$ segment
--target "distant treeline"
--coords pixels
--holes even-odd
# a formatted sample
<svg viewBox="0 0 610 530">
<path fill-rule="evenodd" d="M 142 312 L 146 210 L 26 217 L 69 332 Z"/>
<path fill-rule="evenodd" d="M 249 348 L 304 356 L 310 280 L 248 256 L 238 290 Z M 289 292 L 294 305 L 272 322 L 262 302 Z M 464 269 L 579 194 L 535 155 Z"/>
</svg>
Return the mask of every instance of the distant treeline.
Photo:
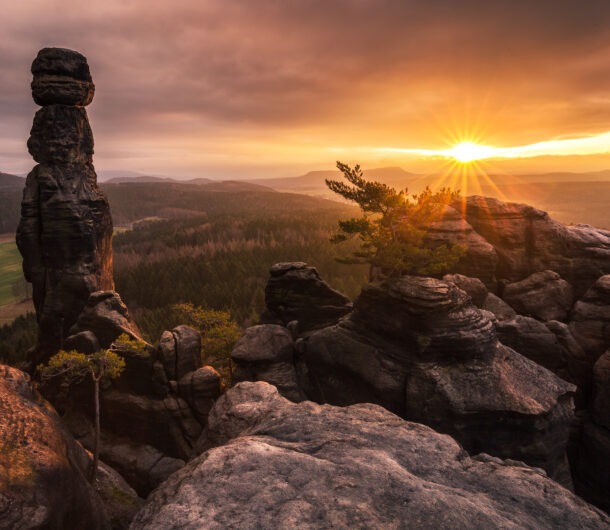
<svg viewBox="0 0 610 530">
<path fill-rule="evenodd" d="M 337 289 L 354 298 L 368 278 L 368 268 L 364 266 L 351 266 L 338 263 L 335 258 L 348 254 L 350 245 L 338 247 L 330 243 L 329 238 L 339 218 L 352 214 L 339 204 L 333 211 L 304 209 L 279 201 L 255 213 L 227 214 L 222 213 L 194 219 L 151 222 L 115 236 L 114 245 L 116 287 L 150 340 L 155 340 L 164 328 L 164 323 L 158 319 L 165 313 L 157 310 L 175 303 L 188 302 L 208 308 L 228 310 L 236 321 L 243 326 L 256 322 L 264 306 L 264 289 L 271 265 L 283 261 L 304 261 L 316 267 L 324 279 Z"/>
</svg>

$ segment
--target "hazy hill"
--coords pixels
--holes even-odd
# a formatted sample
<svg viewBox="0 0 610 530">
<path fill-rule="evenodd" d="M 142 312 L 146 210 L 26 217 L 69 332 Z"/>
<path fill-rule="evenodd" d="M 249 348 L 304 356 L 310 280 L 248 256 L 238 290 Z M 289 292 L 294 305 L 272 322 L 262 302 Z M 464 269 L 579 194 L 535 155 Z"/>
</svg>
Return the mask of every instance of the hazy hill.
<svg viewBox="0 0 610 530">
<path fill-rule="evenodd" d="M 329 197 L 333 195 L 328 189 L 325 184 L 325 179 L 341 179 L 341 173 L 337 170 L 325 170 L 321 171 L 311 171 L 302 176 L 281 178 L 257 179 L 248 181 L 253 183 L 271 187 L 279 191 L 288 191 Z M 378 180 L 394 187 L 404 187 L 404 183 L 420 180 L 422 177 L 398 167 L 386 167 L 364 170 L 365 177 L 372 180 Z"/>
<path fill-rule="evenodd" d="M 25 182 L 25 178 L 11 174 L 0 172 L 0 188 L 9 187 L 23 187 Z"/>
</svg>

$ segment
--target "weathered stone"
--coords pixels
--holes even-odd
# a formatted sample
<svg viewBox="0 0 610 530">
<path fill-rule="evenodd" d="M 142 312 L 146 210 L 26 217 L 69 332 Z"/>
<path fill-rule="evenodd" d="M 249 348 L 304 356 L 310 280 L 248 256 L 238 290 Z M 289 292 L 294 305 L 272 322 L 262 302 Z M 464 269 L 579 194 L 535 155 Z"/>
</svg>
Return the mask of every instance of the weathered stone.
<svg viewBox="0 0 610 530">
<path fill-rule="evenodd" d="M 85 331 L 91 331 L 97 337 L 102 348 L 108 348 L 121 334 L 125 334 L 132 338 L 141 340 L 140 332 L 130 316 L 127 307 L 122 301 L 118 293 L 111 291 L 99 291 L 91 294 L 88 298 L 86 305 L 80 314 L 76 323 L 70 331 L 71 335 Z"/>
<path fill-rule="evenodd" d="M 468 457 L 455 441 L 424 426 L 404 421 L 378 406 L 365 404 L 341 408 L 317 405 L 310 402 L 295 404 L 281 398 L 273 388 L 263 383 L 240 383 L 220 398 L 209 417 L 215 418 L 207 434 L 216 442 L 231 442 L 207 451 L 172 476 L 151 495 L 132 523 L 133 530 L 149 528 L 386 528 L 562 528 L 599 529 L 609 527 L 610 518 L 546 477 L 543 472 L 513 461 Z"/>
<path fill-rule="evenodd" d="M 482 307 L 485 310 L 490 312 L 494 314 L 498 321 L 511 320 L 517 316 L 516 312 L 505 302 L 500 298 L 492 293 L 488 293 L 488 294 Z"/>
<path fill-rule="evenodd" d="M 86 468 L 89 461 L 85 452 L 72 438 L 51 406 L 31 387 L 29 376 L 15 369 L 0 364 L 0 478 L 0 527 L 13 529 L 30 528 L 76 528 L 103 529 L 110 528 L 106 513 L 98 496 L 85 478 Z"/>
<path fill-rule="evenodd" d="M 449 358 L 460 358 L 464 359 L 485 356 L 497 340 L 492 323 L 484 317 L 470 301 L 468 295 L 454 285 L 432 278 L 404 276 L 397 280 L 391 280 L 383 284 L 368 284 L 363 288 L 351 318 L 366 328 L 388 339 L 402 342 L 405 348 L 422 360 Z"/>
<path fill-rule="evenodd" d="M 184 399 L 170 394 L 164 399 L 158 399 L 119 391 L 112 388 L 102 393 L 101 400 L 101 405 L 104 412 L 101 417 L 102 428 L 111 433 L 129 435 L 130 440 L 138 444 L 151 445 L 166 455 L 177 459 L 187 459 L 192 451 L 193 446 L 201 432 L 202 426 L 195 418 L 188 404 Z"/>
<path fill-rule="evenodd" d="M 79 53 L 72 50 L 59 48 L 44 48 L 38 52 L 37 58 L 33 61 L 31 70 L 34 77 L 31 85 L 33 98 L 36 103 L 42 106 L 56 104 L 73 106 L 77 105 L 86 106 L 92 101 L 94 94 L 94 87 L 86 58 Z"/>
<path fill-rule="evenodd" d="M 463 276 L 479 278 L 491 291 L 496 289 L 496 270 L 498 259 L 496 251 L 491 244 L 478 234 L 458 210 L 447 205 L 441 219 L 427 224 L 423 229 L 426 231 L 425 242 L 432 246 L 441 244 L 458 245 L 466 249 L 466 253 L 452 269 Z"/>
<path fill-rule="evenodd" d="M 294 364 L 294 344 L 292 335 L 286 327 L 270 324 L 248 327 L 235 346 L 230 355 L 236 366 L 233 376 L 234 382 L 247 381 L 265 381 L 277 387 L 280 393 L 285 397 L 294 401 L 301 401 L 306 397 L 298 386 Z"/>
<path fill-rule="evenodd" d="M 143 444 L 137 444 L 124 437 L 122 438 L 104 433 L 101 440 L 100 452 L 101 458 L 119 472 L 136 491 L 139 495 L 144 497 L 176 471 L 185 465 L 184 460 L 169 457 L 152 446 Z"/>
<path fill-rule="evenodd" d="M 476 232 L 492 245 L 499 257 L 495 277 L 513 282 L 522 280 L 533 273 L 548 270 L 555 271 L 573 287 L 576 296 L 582 295 L 601 275 L 610 273 L 610 232 L 585 225 L 565 226 L 551 219 L 547 213 L 527 205 L 512 203 L 505 203 L 497 199 L 478 196 L 471 196 L 459 200 L 453 205 Z"/>
<path fill-rule="evenodd" d="M 183 376 L 178 382 L 178 390 L 180 395 L 190 406 L 196 419 L 204 426 L 207 421 L 207 416 L 215 401 L 222 393 L 223 387 L 220 375 L 212 366 L 204 366 Z"/>
<path fill-rule="evenodd" d="M 119 473 L 105 463 L 100 461 L 98 467 L 94 487 L 100 498 L 108 515 L 111 526 L 113 530 L 127 530 L 133 518 L 144 502 L 122 477 Z"/>
<path fill-rule="evenodd" d="M 453 283 L 468 294 L 471 298 L 473 304 L 480 308 L 483 307 L 488 295 L 488 291 L 484 283 L 478 278 L 473 278 L 459 274 L 448 274 L 443 277 L 443 281 Z"/>
<path fill-rule="evenodd" d="M 547 270 L 542 272 L 534 273 L 523 280 L 506 285 L 502 295 L 503 300 L 520 314 L 533 317 L 543 321 L 554 320 L 565 321 L 573 304 L 573 294 L 571 286 L 555 272 Z"/>
<path fill-rule="evenodd" d="M 559 341 L 556 335 L 543 323 L 533 318 L 517 315 L 514 319 L 498 321 L 496 327 L 498 337 L 502 343 L 512 348 L 533 361 L 556 373 L 560 371 L 565 372 L 568 362 L 568 353 Z"/>
<path fill-rule="evenodd" d="M 41 50 L 33 65 L 34 80 L 32 86 L 35 99 L 45 106 L 37 112 L 28 143 L 28 150 L 39 163 L 27 177 L 23 195 L 21 218 L 17 233 L 17 244 L 23 257 L 23 269 L 26 280 L 33 284 L 33 298 L 39 325 L 37 344 L 29 359 L 31 369 L 45 361 L 61 347 L 91 294 L 96 291 L 113 289 L 112 268 L 112 223 L 107 199 L 97 186 L 97 178 L 92 163 L 93 139 L 85 108 L 73 106 L 87 104 L 93 96 L 93 88 L 86 61 L 80 54 L 69 50 L 54 48 Z"/>
<path fill-rule="evenodd" d="M 64 342 L 64 349 L 68 351 L 73 350 L 87 354 L 95 353 L 101 349 L 98 339 L 92 331 L 82 331 L 66 338 Z"/>
<path fill-rule="evenodd" d="M 430 278 L 402 277 L 385 283 L 365 286 L 352 314 L 337 325 L 314 332 L 297 343 L 297 371 L 300 385 L 311 400 L 345 406 L 360 402 L 377 403 L 406 418 L 430 424 L 442 432 L 452 433 L 471 453 L 482 451 L 505 458 L 515 458 L 546 469 L 550 475 L 569 486 L 570 480 L 564 453 L 573 412 L 572 397 L 575 387 L 499 343 L 491 322 L 470 301 L 468 296 L 454 285 Z M 545 327 L 545 333 L 555 338 Z"/>
<path fill-rule="evenodd" d="M 294 320 L 298 321 L 298 329 L 300 333 L 333 324 L 350 311 L 352 307 L 351 301 L 345 296 L 332 288 L 321 279 L 316 269 L 301 262 L 292 263 L 277 263 L 270 270 L 270 278 L 265 289 L 266 313 L 262 316 L 263 323 L 279 323 L 285 325 Z"/>
<path fill-rule="evenodd" d="M 69 165 L 88 165 L 92 164 L 93 148 L 93 136 L 85 109 L 81 107 L 72 107 L 61 105 L 50 105 L 41 109 L 36 113 L 28 143 L 28 150 L 36 162 L 44 166 Z"/>
<path fill-rule="evenodd" d="M 599 278 L 595 283 L 575 305 L 571 313 L 569 326 L 572 333 L 593 363 L 610 346 L 610 274 Z"/>
<path fill-rule="evenodd" d="M 169 381 L 177 381 L 187 374 L 196 370 L 202 366 L 201 351 L 201 334 L 195 329 L 185 325 L 175 327 L 172 331 L 164 331 L 159 341 L 158 350 L 158 356 L 164 367 Z"/>
</svg>

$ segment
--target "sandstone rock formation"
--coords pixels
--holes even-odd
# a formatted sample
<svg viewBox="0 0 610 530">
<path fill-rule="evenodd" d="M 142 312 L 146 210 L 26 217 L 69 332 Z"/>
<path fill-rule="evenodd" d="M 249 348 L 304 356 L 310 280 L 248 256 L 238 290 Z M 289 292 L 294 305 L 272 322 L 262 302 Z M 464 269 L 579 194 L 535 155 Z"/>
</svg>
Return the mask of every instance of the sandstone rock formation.
<svg viewBox="0 0 610 530">
<path fill-rule="evenodd" d="M 518 282 L 510 283 L 505 286 L 502 294 L 503 300 L 519 313 L 523 315 L 531 316 L 543 321 L 556 320 L 562 321 L 566 320 L 573 303 L 573 296 L 572 287 L 555 272 L 547 270 L 535 273 Z"/>
<path fill-rule="evenodd" d="M 85 452 L 72 438 L 55 412 L 30 385 L 29 376 L 13 368 L 0 365 L 0 477 L 0 527 L 13 529 L 30 528 L 84 528 L 95 529 L 110 528 L 110 524 L 101 501 L 85 477 L 89 460 Z"/>
<path fill-rule="evenodd" d="M 296 366 L 300 384 L 308 397 L 318 402 L 345 405 L 362 402 L 377 403 L 410 420 L 422 422 L 455 437 L 472 454 L 483 451 L 500 457 L 517 459 L 547 470 L 549 474 L 565 484 L 571 484 L 564 454 L 572 415 L 572 393 L 576 388 L 498 342 L 492 322 L 470 302 L 470 297 L 453 284 L 430 278 L 404 276 L 378 284 L 370 284 L 364 287 L 351 315 L 336 325 L 315 332 L 297 342 Z"/>
<path fill-rule="evenodd" d="M 453 206 L 472 229 L 495 249 L 498 259 L 493 275 L 496 280 L 521 281 L 534 273 L 549 270 L 554 271 L 572 286 L 577 297 L 582 295 L 600 276 L 610 273 L 610 232 L 585 225 L 566 226 L 551 219 L 547 213 L 527 205 L 501 202 L 497 199 L 479 196 L 472 196 L 458 200 Z M 467 253 L 456 268 L 456 272 L 481 278 L 490 289 L 497 294 L 497 284 L 489 281 L 489 269 L 484 267 L 484 277 L 473 272 L 480 261 L 476 248 Z M 445 239 L 452 240 L 452 236 Z"/>
<path fill-rule="evenodd" d="M 191 455 L 196 442 L 206 424 L 209 411 L 223 389 L 220 375 L 211 366 L 202 366 L 200 333 L 186 326 L 179 326 L 173 330 L 164 333 L 157 349 L 141 341 L 115 342 L 109 347 L 123 357 L 126 365 L 121 377 L 109 384 L 101 393 L 101 416 L 102 436 L 100 453 L 103 460 L 119 471 L 140 495 L 145 495 L 187 461 Z M 88 401 L 80 388 L 75 388 L 62 406 L 65 420 L 76 437 L 87 447 L 92 447 L 91 415 L 86 405 Z M 118 334 L 123 328 L 108 325 L 109 333 Z M 94 318 L 93 322 L 105 322 Z M 117 300 L 113 297 L 104 300 Z"/>
<path fill-rule="evenodd" d="M 327 326 L 334 323 L 351 310 L 352 306 L 351 301 L 345 296 L 332 288 L 321 279 L 316 269 L 301 262 L 279 263 L 273 266 L 270 271 L 271 276 L 265 290 L 266 313 L 262 317 L 263 323 L 287 324 L 294 321 L 298 321 L 298 331 L 302 332 Z"/>
<path fill-rule="evenodd" d="M 28 175 L 23 195 L 21 220 L 17 231 L 17 243 L 23 258 L 23 269 L 26 279 L 33 284 L 33 295 L 39 327 L 38 342 L 30 360 L 34 367 L 57 351 L 73 326 L 92 292 L 113 288 L 111 247 L 112 225 L 107 199 L 97 186 L 96 175 L 92 162 L 93 138 L 84 107 L 93 99 L 94 88 L 85 57 L 74 51 L 56 48 L 41 49 L 32 65 L 32 89 L 34 100 L 43 106 L 36 114 L 28 143 L 29 152 L 38 164 Z"/>
<path fill-rule="evenodd" d="M 521 463 L 482 455 L 471 459 L 452 438 L 422 425 L 407 422 L 378 406 L 365 404 L 341 408 L 307 402 L 294 404 L 280 397 L 275 388 L 262 383 L 241 383 L 226 393 L 212 410 L 205 438 L 211 448 L 172 476 L 151 495 L 132 523 L 132 529 L 193 528 L 479 528 L 544 528 L 601 529 L 610 526 L 610 518 L 546 477 L 541 470 L 528 467 Z"/>
<path fill-rule="evenodd" d="M 290 332 L 283 326 L 270 324 L 249 327 L 238 341 L 231 354 L 231 358 L 236 366 L 233 376 L 234 382 L 247 381 L 265 381 L 277 387 L 281 395 L 295 402 L 305 400 L 305 395 L 298 385 L 293 359 L 294 355 L 294 341 Z"/>
</svg>

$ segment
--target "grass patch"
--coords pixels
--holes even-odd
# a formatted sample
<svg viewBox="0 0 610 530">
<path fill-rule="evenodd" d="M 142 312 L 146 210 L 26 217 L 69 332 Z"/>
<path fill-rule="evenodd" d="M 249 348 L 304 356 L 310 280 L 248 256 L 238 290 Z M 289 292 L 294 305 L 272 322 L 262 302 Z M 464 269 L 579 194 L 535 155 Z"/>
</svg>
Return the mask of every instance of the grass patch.
<svg viewBox="0 0 610 530">
<path fill-rule="evenodd" d="M 14 303 L 19 301 L 23 296 L 13 293 L 13 285 L 22 278 L 22 258 L 14 241 L 8 241 L 0 243 L 0 306 Z"/>
</svg>

